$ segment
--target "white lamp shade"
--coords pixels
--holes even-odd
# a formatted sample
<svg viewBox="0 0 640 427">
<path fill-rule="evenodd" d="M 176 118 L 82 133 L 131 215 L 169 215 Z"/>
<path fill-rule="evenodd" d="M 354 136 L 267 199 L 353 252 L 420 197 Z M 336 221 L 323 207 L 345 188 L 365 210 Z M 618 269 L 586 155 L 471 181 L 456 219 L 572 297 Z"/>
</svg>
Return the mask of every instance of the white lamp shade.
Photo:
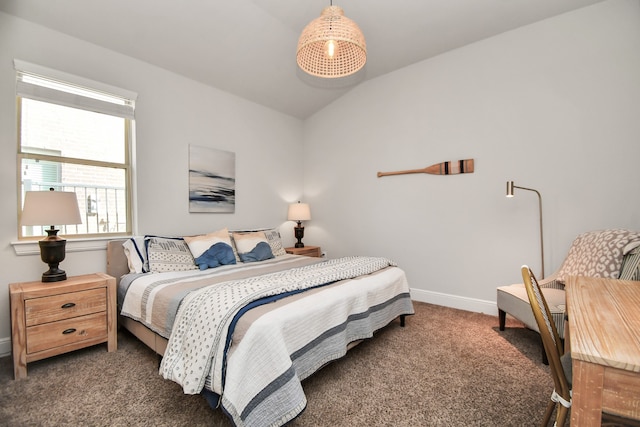
<svg viewBox="0 0 640 427">
<path fill-rule="evenodd" d="M 290 204 L 288 210 L 288 220 L 293 221 L 305 221 L 311 219 L 310 212 L 309 204 L 297 202 L 299 203 Z"/>
<path fill-rule="evenodd" d="M 24 205 L 21 218 L 21 225 L 26 226 L 33 225 L 40 226 L 81 224 L 82 220 L 79 209 L 76 193 L 72 192 L 50 191 L 27 191 L 25 194 Z"/>
</svg>

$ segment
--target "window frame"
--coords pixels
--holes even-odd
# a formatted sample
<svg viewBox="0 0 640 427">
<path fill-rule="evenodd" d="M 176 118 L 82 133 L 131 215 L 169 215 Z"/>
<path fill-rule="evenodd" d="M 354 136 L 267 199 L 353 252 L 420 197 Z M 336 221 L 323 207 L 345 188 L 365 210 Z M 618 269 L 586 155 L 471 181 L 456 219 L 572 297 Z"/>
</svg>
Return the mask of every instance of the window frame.
<svg viewBox="0 0 640 427">
<path fill-rule="evenodd" d="M 24 96 L 16 89 L 17 150 L 16 161 L 16 179 L 18 219 L 17 224 L 17 236 L 19 242 L 27 242 L 42 239 L 43 235 L 33 236 L 25 236 L 20 221 L 22 214 L 23 196 L 22 164 L 24 159 L 51 162 L 61 164 L 74 164 L 92 167 L 109 168 L 121 170 L 125 173 L 126 230 L 117 232 L 71 234 L 63 233 L 67 239 L 80 240 L 84 239 L 132 236 L 134 226 L 133 187 L 133 172 L 134 168 L 132 150 L 135 134 L 135 120 L 133 113 L 137 96 L 135 93 L 82 78 L 22 61 L 14 60 L 17 83 L 22 75 L 31 75 L 82 88 L 97 93 L 102 93 L 122 99 L 130 103 L 130 115 L 97 111 L 92 108 L 81 105 L 71 105 L 44 98 L 37 99 L 30 96 Z M 88 111 L 103 113 L 122 118 L 124 122 L 124 159 L 123 163 L 87 159 L 26 152 L 22 148 L 22 98 L 27 98 L 56 105 L 61 105 Z"/>
</svg>

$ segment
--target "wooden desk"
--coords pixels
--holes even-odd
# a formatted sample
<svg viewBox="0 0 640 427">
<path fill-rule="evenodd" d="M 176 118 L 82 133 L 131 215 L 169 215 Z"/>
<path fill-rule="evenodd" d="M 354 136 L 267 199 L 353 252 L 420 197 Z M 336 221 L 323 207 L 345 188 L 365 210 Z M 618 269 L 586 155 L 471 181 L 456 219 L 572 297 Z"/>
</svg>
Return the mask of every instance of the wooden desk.
<svg viewBox="0 0 640 427">
<path fill-rule="evenodd" d="M 573 392 L 571 414 L 571 425 L 584 427 L 601 425 L 602 411 L 612 414 L 634 419 L 640 419 L 640 282 L 596 278 L 576 277 L 569 277 L 566 284 L 566 292 L 573 374 Z"/>
</svg>

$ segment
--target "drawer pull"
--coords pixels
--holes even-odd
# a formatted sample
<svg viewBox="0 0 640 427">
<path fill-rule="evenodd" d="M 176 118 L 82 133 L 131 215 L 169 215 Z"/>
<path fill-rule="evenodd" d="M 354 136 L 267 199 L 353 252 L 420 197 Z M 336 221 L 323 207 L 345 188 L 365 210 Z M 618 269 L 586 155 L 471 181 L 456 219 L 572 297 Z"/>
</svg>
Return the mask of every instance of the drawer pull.
<svg viewBox="0 0 640 427">
<path fill-rule="evenodd" d="M 76 328 L 69 328 L 71 329 L 67 329 L 62 332 L 62 334 L 70 334 L 75 332 L 76 330 Z"/>
<path fill-rule="evenodd" d="M 77 304 L 70 302 L 68 303 L 66 303 L 61 306 L 62 309 L 65 309 L 74 307 Z"/>
</svg>

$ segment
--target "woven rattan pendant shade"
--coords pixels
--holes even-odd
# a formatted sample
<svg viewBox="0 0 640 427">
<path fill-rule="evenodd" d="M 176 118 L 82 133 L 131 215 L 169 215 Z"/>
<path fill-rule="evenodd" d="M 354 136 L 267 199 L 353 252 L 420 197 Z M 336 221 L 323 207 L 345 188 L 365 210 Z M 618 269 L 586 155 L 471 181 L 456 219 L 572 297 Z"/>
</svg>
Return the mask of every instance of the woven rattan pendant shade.
<svg viewBox="0 0 640 427">
<path fill-rule="evenodd" d="M 350 75 L 361 69 L 366 64 L 366 44 L 364 36 L 356 23 L 345 16 L 342 8 L 333 5 L 324 9 L 320 17 L 310 22 L 304 29 L 299 39 L 297 50 L 297 62 L 300 68 L 311 75 L 324 78 L 337 78 Z M 328 43 L 334 43 L 335 53 L 332 57 L 327 54 Z"/>
</svg>

